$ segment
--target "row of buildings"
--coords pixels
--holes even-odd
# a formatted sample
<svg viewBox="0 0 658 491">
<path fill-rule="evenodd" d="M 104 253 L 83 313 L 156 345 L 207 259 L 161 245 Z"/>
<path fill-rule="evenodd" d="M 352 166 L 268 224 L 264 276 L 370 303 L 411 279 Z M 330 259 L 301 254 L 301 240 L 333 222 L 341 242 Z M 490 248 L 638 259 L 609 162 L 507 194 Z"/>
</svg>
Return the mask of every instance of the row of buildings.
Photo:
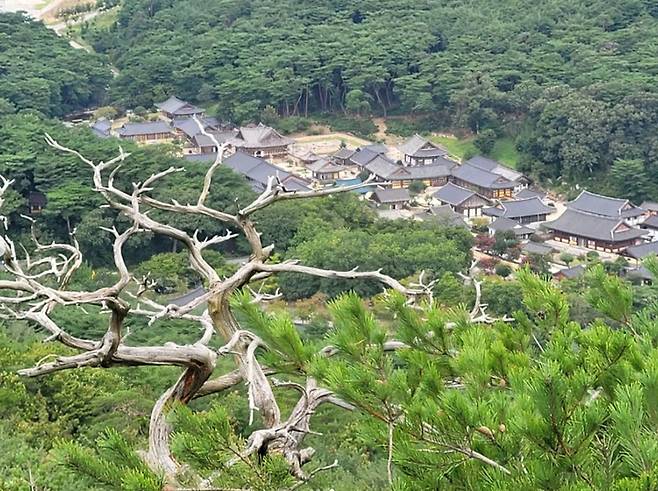
<svg viewBox="0 0 658 491">
<path fill-rule="evenodd" d="M 416 190 L 431 188 L 427 195 L 432 212 L 453 221 L 487 217 L 491 232 L 510 230 L 523 240 L 539 230 L 549 232 L 556 241 L 593 250 L 620 253 L 638 247 L 649 250 L 645 243 L 658 238 L 658 205 L 646 203 L 638 207 L 627 200 L 612 198 L 584 191 L 574 200 L 566 204 L 562 214 L 542 193 L 529 189 L 530 180 L 521 173 L 489 158 L 477 156 L 462 162 L 452 159 L 446 149 L 419 135 L 412 136 L 394 150 L 380 143 L 351 148 L 344 147 L 330 155 L 317 155 L 311 152 L 295 154 L 293 140 L 262 124 L 234 128 L 206 115 L 203 109 L 175 97 L 157 104 L 158 120 L 138 123 L 126 123 L 115 130 L 109 121 L 98 120 L 91 128 L 102 137 L 114 136 L 143 143 L 181 142 L 182 154 L 191 161 L 214 160 L 219 144 L 227 144 L 228 150 L 225 165 L 244 176 L 256 191 L 263 190 L 270 176 L 276 175 L 285 187 L 292 190 L 302 190 L 337 184 L 353 184 L 369 175 L 376 176 L 369 195 L 377 205 L 395 209 L 407 207 L 411 200 L 410 187 Z M 287 165 L 292 162 L 304 171 L 294 174 Z"/>
</svg>

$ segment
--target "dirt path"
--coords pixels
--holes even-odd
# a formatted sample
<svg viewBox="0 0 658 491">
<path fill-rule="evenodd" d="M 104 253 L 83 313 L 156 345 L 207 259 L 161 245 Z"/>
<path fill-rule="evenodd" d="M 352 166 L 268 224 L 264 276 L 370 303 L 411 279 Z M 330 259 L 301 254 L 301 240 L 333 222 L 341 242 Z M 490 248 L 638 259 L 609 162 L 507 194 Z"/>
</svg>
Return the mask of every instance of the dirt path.
<svg viewBox="0 0 658 491">
<path fill-rule="evenodd" d="M 403 139 L 397 136 L 387 133 L 387 126 L 386 119 L 382 117 L 372 118 L 373 123 L 375 124 L 378 129 L 375 135 L 378 141 L 382 141 L 386 144 L 390 146 L 396 146 L 402 143 Z"/>
</svg>

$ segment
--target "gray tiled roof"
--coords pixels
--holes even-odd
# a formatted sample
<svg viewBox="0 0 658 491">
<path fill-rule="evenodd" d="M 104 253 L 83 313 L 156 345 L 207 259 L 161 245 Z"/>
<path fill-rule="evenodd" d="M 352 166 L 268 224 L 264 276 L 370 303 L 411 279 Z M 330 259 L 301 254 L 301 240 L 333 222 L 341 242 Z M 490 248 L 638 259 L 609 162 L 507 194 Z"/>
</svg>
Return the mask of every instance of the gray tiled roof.
<svg viewBox="0 0 658 491">
<path fill-rule="evenodd" d="M 629 247 L 625 250 L 625 254 L 635 259 L 642 259 L 646 257 L 651 255 L 658 254 L 658 242 L 649 242 L 638 245 Z"/>
<path fill-rule="evenodd" d="M 212 137 L 204 134 L 199 133 L 193 137 L 193 141 L 195 142 L 198 147 L 202 147 L 215 146 L 215 142 Z M 213 135 L 215 139 L 220 145 L 229 141 L 233 138 L 235 132 L 227 131 L 229 132 L 210 131 L 206 131 L 211 135 Z"/>
<path fill-rule="evenodd" d="M 125 123 L 118 133 L 121 136 L 130 136 L 165 133 L 172 133 L 171 129 L 164 121 L 152 121 L 154 122 L 134 123 Z"/>
<path fill-rule="evenodd" d="M 250 179 L 266 186 L 269 177 L 276 176 L 282 181 L 288 177 L 290 173 L 268 162 L 264 161 L 262 163 L 248 170 L 245 175 Z"/>
<path fill-rule="evenodd" d="M 381 154 L 367 149 L 357 149 L 349 159 L 355 164 L 362 167 L 366 166 L 366 165 Z"/>
<path fill-rule="evenodd" d="M 546 193 L 539 191 L 527 188 L 521 190 L 514 195 L 515 199 L 524 199 L 536 197 L 543 199 L 546 197 Z"/>
<path fill-rule="evenodd" d="M 650 228 L 654 229 L 658 229 L 658 216 L 656 215 L 652 215 L 644 220 L 640 225 L 642 227 Z"/>
<path fill-rule="evenodd" d="M 521 250 L 527 254 L 533 254 L 546 255 L 555 252 L 555 249 L 551 246 L 545 243 L 529 241 L 521 246 Z"/>
<path fill-rule="evenodd" d="M 555 209 L 545 205 L 538 197 L 519 200 L 513 200 L 501 202 L 498 208 L 490 209 L 484 209 L 485 213 L 494 216 L 501 216 L 512 219 L 553 213 Z"/>
<path fill-rule="evenodd" d="M 656 202 L 649 201 L 645 201 L 641 203 L 640 207 L 644 210 L 652 211 L 654 212 L 658 211 L 658 203 Z"/>
<path fill-rule="evenodd" d="M 648 280 L 653 281 L 654 277 L 650 270 L 641 265 L 636 267 L 625 267 L 623 270 L 623 274 L 628 277 L 633 278 L 638 278 L 644 280 Z"/>
<path fill-rule="evenodd" d="M 224 159 L 223 164 L 239 173 L 246 175 L 250 170 L 264 163 L 269 163 L 264 160 L 246 153 L 239 151 Z"/>
<path fill-rule="evenodd" d="M 567 204 L 568 208 L 582 211 L 593 214 L 609 217 L 631 217 L 640 215 L 644 212 L 632 204 L 626 199 L 620 199 L 600 195 L 586 191 L 582 191 L 580 195 L 575 199 Z"/>
<path fill-rule="evenodd" d="M 586 270 L 586 266 L 582 264 L 579 264 L 572 267 L 563 269 L 555 273 L 557 275 L 562 275 L 569 279 L 573 279 L 582 276 Z"/>
<path fill-rule="evenodd" d="M 291 173 L 263 159 L 252 156 L 243 152 L 237 152 L 224 160 L 223 164 L 248 178 L 252 183 L 252 187 L 257 191 L 265 189 L 270 176 L 277 176 L 282 183 L 287 189 L 294 190 L 309 190 L 308 182 L 302 178 Z"/>
<path fill-rule="evenodd" d="M 448 183 L 437 190 L 433 196 L 440 201 L 454 206 L 458 206 L 473 196 L 478 194 L 473 191 L 464 188 L 454 184 L 455 183 Z"/>
<path fill-rule="evenodd" d="M 391 177 L 395 174 L 398 179 L 407 179 L 409 174 L 406 168 L 396 164 L 391 160 L 383 155 L 377 154 L 375 158 L 370 161 L 365 165 L 365 169 L 383 179 L 387 179 Z"/>
<path fill-rule="evenodd" d="M 404 167 L 410 175 L 410 179 L 430 179 L 450 176 L 453 168 L 456 164 L 440 157 L 441 163 L 437 163 L 425 165 L 411 166 Z"/>
<path fill-rule="evenodd" d="M 355 151 L 356 150 L 349 149 L 345 147 L 342 147 L 344 148 L 340 148 L 337 152 L 335 152 L 333 156 L 338 159 L 345 160 L 350 159 L 353 155 Z"/>
<path fill-rule="evenodd" d="M 534 230 L 528 227 L 524 226 L 513 220 L 502 217 L 498 217 L 487 227 L 491 230 L 495 232 L 512 231 L 518 236 L 529 235 L 534 233 Z"/>
<path fill-rule="evenodd" d="M 203 109 L 193 105 L 174 96 L 172 96 L 164 102 L 155 104 L 158 109 L 164 112 L 178 116 L 190 116 L 196 114 L 200 114 L 204 112 Z"/>
<path fill-rule="evenodd" d="M 442 206 L 431 207 L 428 214 L 435 219 L 440 223 L 456 226 L 464 227 L 468 227 L 462 215 L 454 211 L 450 205 L 440 205 Z"/>
<path fill-rule="evenodd" d="M 428 158 L 448 155 L 447 151 L 439 146 L 419 135 L 415 134 L 398 147 L 398 148 L 403 154 L 415 157 L 424 157 Z"/>
<path fill-rule="evenodd" d="M 183 132 L 187 137 L 192 138 L 201 132 L 198 123 L 192 118 L 175 119 L 172 123 L 173 127 Z M 205 130 L 216 128 L 218 128 L 220 124 L 216 118 L 212 117 L 208 117 L 206 118 L 200 118 L 199 121 Z"/>
<path fill-rule="evenodd" d="M 184 156 L 184 159 L 189 161 L 206 162 L 212 162 L 216 159 L 217 153 L 213 153 L 190 154 Z"/>
<path fill-rule="evenodd" d="M 501 189 L 512 188 L 514 187 L 514 183 L 503 177 L 469 164 L 467 163 L 454 167 L 452 171 L 453 176 L 465 182 L 487 189 Z"/>
<path fill-rule="evenodd" d="M 105 136 L 109 136 L 112 125 L 110 121 L 105 118 L 101 118 L 92 123 L 91 127 L 96 133 L 101 134 Z"/>
<path fill-rule="evenodd" d="M 482 156 L 476 156 L 466 161 L 466 163 L 492 173 L 503 177 L 511 181 L 521 180 L 525 175 L 500 163 L 492 159 Z"/>
<path fill-rule="evenodd" d="M 398 188 L 394 189 L 391 188 L 387 189 L 377 189 L 374 193 L 376 201 L 383 204 L 388 203 L 408 202 L 411 198 L 408 190 L 403 188 Z"/>
<path fill-rule="evenodd" d="M 491 171 L 499 165 L 498 161 L 479 155 L 471 158 L 466 161 L 466 163 L 473 165 L 484 170 Z"/>
<path fill-rule="evenodd" d="M 310 191 L 309 183 L 304 179 L 294 174 L 290 174 L 289 176 L 284 179 L 282 179 L 282 183 L 287 190 L 294 191 Z"/>
<path fill-rule="evenodd" d="M 330 160 L 325 158 L 320 158 L 306 167 L 313 172 L 318 173 L 333 173 L 341 171 L 345 169 L 341 166 L 334 163 Z"/>
<path fill-rule="evenodd" d="M 386 154 L 388 150 L 387 146 L 381 143 L 373 143 L 360 148 L 370 151 L 381 154 Z"/>
<path fill-rule="evenodd" d="M 646 233 L 638 229 L 632 228 L 622 231 L 615 231 L 620 226 L 624 224 L 622 218 L 612 218 L 579 211 L 575 209 L 567 209 L 562 215 L 555 220 L 544 224 L 547 229 L 559 231 L 575 236 L 610 242 L 617 242 L 641 237 Z"/>
<path fill-rule="evenodd" d="M 293 140 L 280 134 L 273 128 L 261 124 L 254 126 L 248 126 L 239 128 L 238 132 L 232 142 L 236 147 L 253 148 L 262 148 L 286 146 L 294 142 Z"/>
</svg>

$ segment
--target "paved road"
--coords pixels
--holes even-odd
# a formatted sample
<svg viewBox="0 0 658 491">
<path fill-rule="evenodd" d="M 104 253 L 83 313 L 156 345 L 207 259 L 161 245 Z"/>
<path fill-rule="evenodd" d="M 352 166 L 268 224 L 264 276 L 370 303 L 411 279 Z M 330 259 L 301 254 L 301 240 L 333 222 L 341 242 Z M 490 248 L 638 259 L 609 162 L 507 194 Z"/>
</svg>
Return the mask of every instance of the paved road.
<svg viewBox="0 0 658 491">
<path fill-rule="evenodd" d="M 205 289 L 203 287 L 199 287 L 194 289 L 179 297 L 172 299 L 167 303 L 172 304 L 179 306 L 185 305 L 197 298 L 205 293 Z"/>
<path fill-rule="evenodd" d="M 201 286 L 194 289 L 178 297 L 172 299 L 167 303 L 179 306 L 184 305 L 192 301 L 205 293 L 205 289 Z M 249 256 L 242 256 L 244 257 L 227 258 L 226 262 L 230 264 L 239 265 L 249 260 Z"/>
</svg>

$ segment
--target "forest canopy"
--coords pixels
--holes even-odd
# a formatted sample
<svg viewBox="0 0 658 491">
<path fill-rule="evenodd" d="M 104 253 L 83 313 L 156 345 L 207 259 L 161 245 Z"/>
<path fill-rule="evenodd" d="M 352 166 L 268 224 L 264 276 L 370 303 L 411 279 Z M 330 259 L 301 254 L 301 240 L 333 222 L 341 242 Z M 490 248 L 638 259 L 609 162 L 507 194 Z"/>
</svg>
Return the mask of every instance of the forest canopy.
<svg viewBox="0 0 658 491">
<path fill-rule="evenodd" d="M 107 65 L 102 63 L 100 56 L 90 54 L 83 50 L 73 49 L 67 41 L 40 23 L 29 19 L 22 14 L 12 14 L 2 13 L 0 19 L 0 115 L 24 109 L 33 109 L 46 115 L 59 117 L 80 109 L 84 109 L 97 105 L 104 97 L 106 88 L 111 78 L 111 74 Z"/>
<path fill-rule="evenodd" d="M 276 110 L 282 116 L 327 113 L 412 115 L 416 124 L 407 131 L 463 131 L 480 135 L 483 140 L 510 136 L 522 153 L 521 170 L 554 185 L 561 179 L 582 184 L 594 177 L 602 191 L 621 196 L 631 180 L 654 179 L 658 174 L 657 112 L 658 62 L 658 8 L 651 0 L 593 1 L 543 0 L 539 2 L 483 0 L 469 2 L 369 1 L 270 1 L 137 0 L 123 3 L 116 23 L 108 28 L 87 30 L 86 38 L 100 53 L 106 53 L 121 73 L 111 84 L 110 97 L 119 107 L 148 107 L 172 94 L 216 108 L 217 115 L 236 122 L 256 121 Z M 635 188 L 633 199 L 658 199 L 655 189 Z M 618 177 L 610 182 L 600 178 L 614 167 Z"/>
</svg>

